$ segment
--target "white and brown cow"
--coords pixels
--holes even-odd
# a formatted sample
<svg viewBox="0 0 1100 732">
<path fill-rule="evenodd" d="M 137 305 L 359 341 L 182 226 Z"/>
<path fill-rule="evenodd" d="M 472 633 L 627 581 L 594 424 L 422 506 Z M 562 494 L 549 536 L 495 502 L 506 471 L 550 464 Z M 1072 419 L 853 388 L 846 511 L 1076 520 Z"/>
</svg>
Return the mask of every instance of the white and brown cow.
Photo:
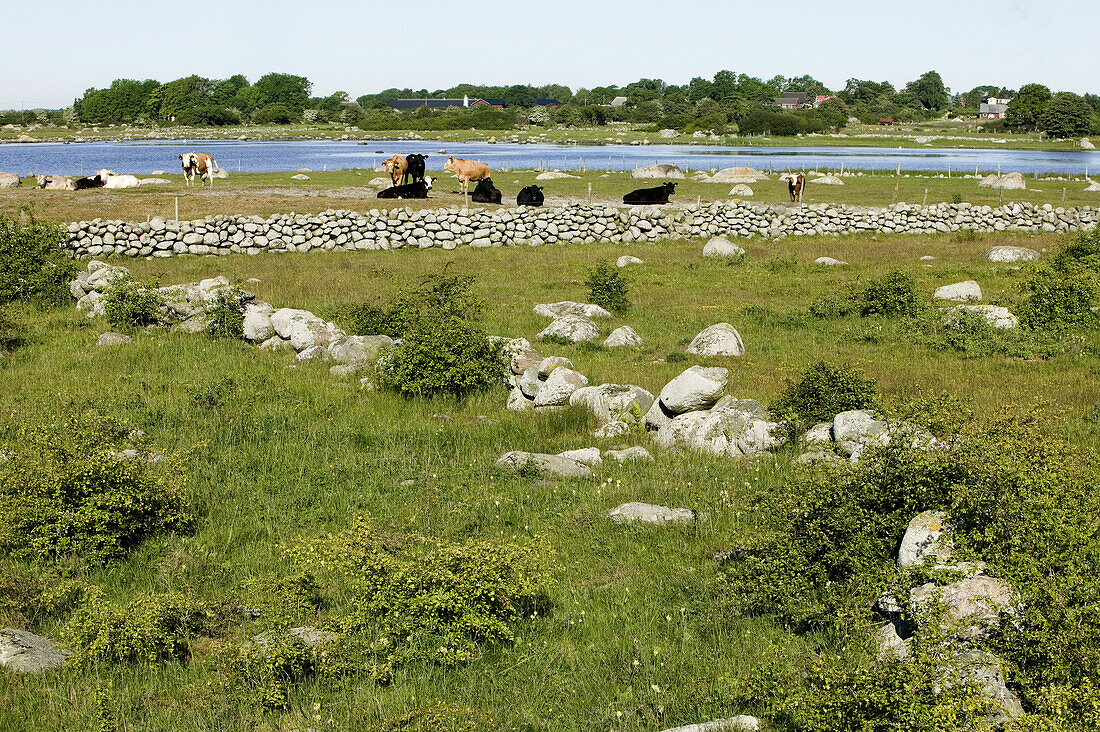
<svg viewBox="0 0 1100 732">
<path fill-rule="evenodd" d="M 787 173 L 780 178 L 788 182 L 788 189 L 791 202 L 801 201 L 803 191 L 805 184 L 805 176 L 801 173 Z"/>
<path fill-rule="evenodd" d="M 42 175 L 35 175 L 37 188 L 51 190 L 75 190 L 75 186 L 72 180 L 68 177 L 64 176 Z"/>
<path fill-rule="evenodd" d="M 217 167 L 215 160 L 209 154 L 192 152 L 179 155 L 185 179 L 185 185 L 193 187 L 193 180 L 197 172 L 200 177 L 200 185 L 209 179 L 211 188 L 213 187 L 214 173 Z"/>
</svg>

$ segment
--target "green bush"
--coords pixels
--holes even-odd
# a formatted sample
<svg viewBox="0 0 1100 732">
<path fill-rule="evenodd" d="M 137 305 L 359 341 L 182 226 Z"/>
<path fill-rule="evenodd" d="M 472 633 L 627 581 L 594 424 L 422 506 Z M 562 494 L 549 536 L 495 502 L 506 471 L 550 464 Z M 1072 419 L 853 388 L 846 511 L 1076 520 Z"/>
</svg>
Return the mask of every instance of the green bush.
<svg viewBox="0 0 1100 732">
<path fill-rule="evenodd" d="M 21 300 L 52 305 L 63 305 L 69 302 L 68 282 L 76 276 L 76 263 L 60 248 L 67 238 L 62 228 L 56 225 L 37 221 L 31 213 L 24 213 L 21 221 L 0 215 L 0 304 Z"/>
<path fill-rule="evenodd" d="M 20 559 L 55 560 L 74 556 L 96 564 L 123 556 L 149 536 L 164 531 L 183 531 L 191 526 L 193 518 L 172 464 L 156 465 L 141 457 L 127 458 L 118 452 L 124 449 L 144 447 L 132 437 L 130 425 L 94 414 L 77 417 L 63 423 L 24 430 L 22 443 L 14 454 L 0 464 L 0 550 Z"/>
<path fill-rule="evenodd" d="M 127 274 L 112 279 L 103 296 L 102 302 L 105 315 L 110 325 L 118 329 L 127 329 L 159 324 L 166 298 L 156 288 L 150 287 L 131 279 Z"/>
<path fill-rule="evenodd" d="M 47 621 L 60 619 L 85 601 L 93 590 L 86 582 L 78 578 L 63 575 L 51 568 L 37 567 L 31 568 L 13 561 L 5 560 L 0 563 L 0 617 L 5 625 L 10 625 L 35 627 Z"/>
<path fill-rule="evenodd" d="M 874 379 L 866 377 L 861 370 L 847 367 L 838 367 L 821 360 L 805 369 L 798 381 L 787 379 L 784 388 L 771 406 L 771 413 L 780 415 L 792 413 L 807 424 L 831 421 L 836 414 L 856 409 L 873 409 L 876 405 Z"/>
<path fill-rule="evenodd" d="M 1100 273 L 1100 229 L 1094 229 L 1089 232 L 1083 232 L 1055 255 L 1051 260 L 1052 267 L 1061 271 L 1068 271 L 1078 267 L 1083 267 L 1094 272 Z"/>
<path fill-rule="evenodd" d="M 314 618 L 325 604 L 319 585 L 311 574 L 305 572 L 287 577 L 256 579 L 245 582 L 234 594 L 234 601 L 248 609 L 249 613 L 265 625 L 287 627 L 301 624 Z"/>
<path fill-rule="evenodd" d="M 379 364 L 383 379 L 406 396 L 431 396 L 446 394 L 462 397 L 487 389 L 500 382 L 504 367 L 500 353 L 478 325 L 453 316 L 434 319 L 420 319 L 405 332 L 403 341 Z"/>
<path fill-rule="evenodd" d="M 589 299 L 591 303 L 598 305 L 617 315 L 622 315 L 629 311 L 630 307 L 629 294 L 629 281 L 621 269 L 606 260 L 600 260 L 593 268 L 588 271 L 585 283 L 589 290 Z"/>
<path fill-rule="evenodd" d="M 862 316 L 877 314 L 890 317 L 915 315 L 921 308 L 912 277 L 899 271 L 894 271 L 879 279 L 873 279 L 868 282 L 858 297 L 859 311 Z"/>
<path fill-rule="evenodd" d="M 475 278 L 470 275 L 453 275 L 448 273 L 449 265 L 441 271 L 424 276 L 415 288 L 400 293 L 388 301 L 378 301 L 353 305 L 340 314 L 349 326 L 349 332 L 364 335 L 386 335 L 392 338 L 403 338 L 410 329 L 421 321 L 449 317 L 472 322 L 480 319 L 485 304 L 474 293 Z"/>
<path fill-rule="evenodd" d="M 1097 275 L 1083 267 L 1071 267 L 1067 269 L 1060 269 L 1047 265 L 1041 265 L 1033 268 L 1023 286 L 1025 297 L 1016 310 L 1022 325 L 1033 330 L 1055 330 L 1084 325 L 1095 321 L 1095 314 L 1092 310 L 1098 299 Z"/>
<path fill-rule="evenodd" d="M 856 307 L 851 297 L 836 297 L 829 295 L 825 295 L 811 302 L 808 309 L 813 317 L 821 319 L 831 319 L 845 317 L 856 313 Z"/>
<path fill-rule="evenodd" d="M 244 294 L 238 288 L 226 288 L 216 292 L 211 300 L 204 307 L 204 314 L 207 320 L 207 332 L 214 337 L 221 337 L 242 340 L 244 336 L 243 328 L 245 304 Z"/>
<path fill-rule="evenodd" d="M 362 522 L 349 532 L 301 548 L 296 554 L 306 570 L 314 572 L 348 602 L 334 620 L 342 631 L 374 639 L 374 645 L 394 666 L 414 658 L 450 666 L 474 660 L 483 646 L 512 643 L 516 622 L 549 613 L 548 576 L 538 562 L 533 548 L 506 542 L 484 540 L 459 543 L 424 537 L 394 538 L 381 535 Z"/>
<path fill-rule="evenodd" d="M 195 635 L 214 635 L 224 624 L 224 618 L 209 606 L 188 596 L 176 594 L 141 594 L 125 605 L 111 605 L 96 593 L 92 598 L 74 612 L 64 631 L 64 638 L 74 649 L 74 661 L 79 665 L 102 663 L 128 664 L 153 663 L 170 660 L 186 661 L 190 655 L 190 638 Z"/>
</svg>

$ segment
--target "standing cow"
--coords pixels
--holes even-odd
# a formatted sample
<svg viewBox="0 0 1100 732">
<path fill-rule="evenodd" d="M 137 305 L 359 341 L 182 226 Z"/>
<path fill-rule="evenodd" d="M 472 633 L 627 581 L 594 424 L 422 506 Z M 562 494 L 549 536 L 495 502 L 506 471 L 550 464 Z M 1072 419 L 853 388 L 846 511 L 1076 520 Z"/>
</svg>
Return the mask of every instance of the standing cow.
<svg viewBox="0 0 1100 732">
<path fill-rule="evenodd" d="M 196 173 L 200 176 L 200 186 L 208 180 L 212 189 L 213 185 L 214 173 L 217 167 L 215 160 L 209 154 L 192 152 L 179 155 L 185 179 L 185 186 L 193 186 L 193 180 Z"/>
<path fill-rule="evenodd" d="M 468 185 L 470 181 L 479 181 L 490 177 L 490 167 L 484 163 L 458 158 L 450 156 L 444 165 L 444 169 L 454 173 L 459 180 L 464 198 L 468 193 Z"/>
<path fill-rule="evenodd" d="M 408 170 L 408 159 L 395 154 L 383 162 L 382 166 L 391 178 L 393 186 L 397 186 L 402 184 L 407 176 Z"/>
<path fill-rule="evenodd" d="M 805 187 L 805 176 L 801 173 L 789 173 L 780 177 L 788 182 L 788 189 L 791 202 L 801 201 L 804 185 Z"/>
</svg>

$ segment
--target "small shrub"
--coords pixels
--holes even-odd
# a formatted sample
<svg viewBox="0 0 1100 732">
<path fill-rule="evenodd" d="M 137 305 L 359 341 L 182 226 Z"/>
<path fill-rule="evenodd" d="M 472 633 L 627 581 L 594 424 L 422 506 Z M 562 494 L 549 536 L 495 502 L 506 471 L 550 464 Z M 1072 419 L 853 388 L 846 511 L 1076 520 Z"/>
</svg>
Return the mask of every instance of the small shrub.
<svg viewBox="0 0 1100 732">
<path fill-rule="evenodd" d="M 793 413 L 806 424 L 831 421 L 836 414 L 846 411 L 875 407 L 875 380 L 867 377 L 858 369 L 834 366 L 823 360 L 808 367 L 797 381 L 787 380 L 784 388 L 771 406 L 771 411 L 776 414 Z"/>
<path fill-rule="evenodd" d="M 388 304 L 362 303 L 351 306 L 343 312 L 343 318 L 348 324 L 349 332 L 373 335 L 386 335 L 392 338 L 399 338 L 403 336 L 410 322 L 411 303 L 407 298 L 401 297 Z"/>
<path fill-rule="evenodd" d="M 236 288 L 226 288 L 216 292 L 211 301 L 204 306 L 204 314 L 207 320 L 207 332 L 214 337 L 221 337 L 240 340 L 244 337 L 243 323 L 245 306 L 242 292 Z"/>
<path fill-rule="evenodd" d="M 178 531 L 190 528 L 193 518 L 173 467 L 156 466 L 141 458 L 128 459 L 119 454 L 120 450 L 138 445 L 130 436 L 131 428 L 124 422 L 94 415 L 82 415 L 64 423 L 23 430 L 24 444 L 7 460 L 0 462 L 0 549 L 19 559 L 53 560 L 73 556 L 98 564 L 122 556 L 145 539 L 161 531 Z"/>
<path fill-rule="evenodd" d="M 258 579 L 246 582 L 234 593 L 236 601 L 265 625 L 287 627 L 301 624 L 316 615 L 324 605 L 321 589 L 311 574 L 305 572 L 287 577 Z"/>
<path fill-rule="evenodd" d="M 688 357 L 685 353 L 679 352 L 670 352 L 665 358 L 666 363 L 680 363 L 688 361 Z"/>
<path fill-rule="evenodd" d="M 25 566 L 11 561 L 3 561 L 0 565 L 0 616 L 7 625 L 17 624 L 34 627 L 51 620 L 58 620 L 69 614 L 89 597 L 92 588 L 83 580 L 62 575 L 51 568 L 36 567 L 33 572 Z"/>
<path fill-rule="evenodd" d="M 468 275 L 449 275 L 449 264 L 442 271 L 425 276 L 413 290 L 399 294 L 388 302 L 361 303 L 346 309 L 341 316 L 349 323 L 350 332 L 367 335 L 385 335 L 395 338 L 404 338 L 407 332 L 424 319 L 454 318 L 475 323 L 481 318 L 484 302 L 474 294 L 475 277 Z"/>
<path fill-rule="evenodd" d="M 813 317 L 821 319 L 830 319 L 846 317 L 856 312 L 856 306 L 850 297 L 837 297 L 830 295 L 825 295 L 810 303 L 808 311 Z"/>
<path fill-rule="evenodd" d="M 103 308 L 109 324 L 116 329 L 126 329 L 155 325 L 160 322 L 165 300 L 164 296 L 153 287 L 149 287 L 126 276 L 120 276 L 113 279 L 103 295 Z"/>
<path fill-rule="evenodd" d="M 576 345 L 578 350 L 582 352 L 594 353 L 605 352 L 609 349 L 600 343 L 595 341 L 582 341 Z"/>
<path fill-rule="evenodd" d="M 383 377 L 405 396 L 431 396 L 448 393 L 460 398 L 500 383 L 504 367 L 500 353 L 478 325 L 453 316 L 434 319 L 421 319 L 405 333 L 404 340 L 390 355 L 383 365 Z"/>
<path fill-rule="evenodd" d="M 1100 229 L 1094 229 L 1089 232 L 1083 232 L 1054 256 L 1051 261 L 1053 267 L 1061 271 L 1069 271 L 1077 267 L 1081 267 L 1100 274 Z"/>
<path fill-rule="evenodd" d="M 629 294 L 629 281 L 621 269 L 606 260 L 600 260 L 588 273 L 585 283 L 589 289 L 589 298 L 591 303 L 598 305 L 617 315 L 622 315 L 629 311 L 630 307 Z"/>
<path fill-rule="evenodd" d="M 498 727 L 491 713 L 457 706 L 435 706 L 417 708 L 398 716 L 385 720 L 380 727 L 380 732 L 480 732 Z"/>
<path fill-rule="evenodd" d="M 894 271 L 882 278 L 870 280 L 859 295 L 859 311 L 862 316 L 877 314 L 889 317 L 915 315 L 921 308 L 912 277 L 899 271 Z"/>
<path fill-rule="evenodd" d="M 77 264 L 60 248 L 67 236 L 60 226 L 37 221 L 30 213 L 24 213 L 23 222 L 0 215 L 0 304 L 21 300 L 51 305 L 63 305 L 71 302 L 67 284 L 76 274 Z"/>
<path fill-rule="evenodd" d="M 64 637 L 74 649 L 74 660 L 79 666 L 97 663 L 154 663 L 170 660 L 186 661 L 190 654 L 190 638 L 196 634 L 211 635 L 224 624 L 223 618 L 208 606 L 188 596 L 173 594 L 154 595 L 142 594 L 124 606 L 108 604 L 97 594 L 77 610 L 65 628 Z"/>
<path fill-rule="evenodd" d="M 1097 276 L 1083 266 L 1073 266 L 1063 269 L 1048 265 L 1041 265 L 1034 268 L 1023 284 L 1025 298 L 1017 308 L 1017 314 L 1022 325 L 1033 330 L 1056 330 L 1085 325 L 1094 322 L 1096 317 L 1092 309 L 1098 299 Z"/>
<path fill-rule="evenodd" d="M 952 195 L 952 204 L 959 204 L 963 202 L 963 198 L 961 194 L 957 193 Z"/>
</svg>

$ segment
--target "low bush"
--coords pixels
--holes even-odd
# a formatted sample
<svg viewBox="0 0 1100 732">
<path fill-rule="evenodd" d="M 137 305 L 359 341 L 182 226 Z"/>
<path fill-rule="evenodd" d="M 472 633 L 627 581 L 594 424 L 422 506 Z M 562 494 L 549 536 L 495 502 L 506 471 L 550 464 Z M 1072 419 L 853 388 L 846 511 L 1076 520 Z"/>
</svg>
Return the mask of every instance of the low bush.
<svg viewBox="0 0 1100 732">
<path fill-rule="evenodd" d="M 385 380 L 405 396 L 430 396 L 449 394 L 460 398 L 500 383 L 504 369 L 501 354 L 478 325 L 455 317 L 444 317 L 436 319 L 419 319 L 404 335 L 404 340 L 381 364 L 381 373 Z"/>
<path fill-rule="evenodd" d="M 166 299 L 158 290 L 131 279 L 127 274 L 113 279 L 103 295 L 102 304 L 108 323 L 114 328 L 123 330 L 159 324 Z"/>
<path fill-rule="evenodd" d="M 1069 271 L 1079 266 L 1100 274 L 1100 229 L 1093 229 L 1092 231 L 1079 234 L 1076 238 L 1064 246 L 1051 260 L 1052 267 L 1061 271 Z"/>
<path fill-rule="evenodd" d="M 607 260 L 601 260 L 592 268 L 588 271 L 585 283 L 589 290 L 589 301 L 604 308 L 617 315 L 622 315 L 629 311 L 630 307 L 629 294 L 629 282 L 622 270 Z"/>
<path fill-rule="evenodd" d="M 97 564 L 122 556 L 151 535 L 164 531 L 188 530 L 194 519 L 171 461 L 166 465 L 153 465 L 141 455 L 130 458 L 119 451 L 144 447 L 124 422 L 92 414 L 74 418 L 62 423 L 26 429 L 17 451 L 0 463 L 0 549 L 19 559 L 48 560 L 76 557 Z"/>
<path fill-rule="evenodd" d="M 860 316 L 881 315 L 889 317 L 916 315 L 922 307 L 912 277 L 899 271 L 893 271 L 882 278 L 869 280 L 859 294 L 857 300 Z"/>
<path fill-rule="evenodd" d="M 1033 268 L 1022 286 L 1025 294 L 1023 301 L 1017 306 L 1017 314 L 1022 325 L 1033 330 L 1058 330 L 1095 323 L 1096 315 L 1092 309 L 1098 301 L 1097 274 L 1082 266 L 1070 266 L 1062 268 L 1046 265 L 1041 265 Z"/>
<path fill-rule="evenodd" d="M 77 264 L 60 248 L 66 237 L 62 228 L 56 225 L 37 221 L 31 213 L 24 213 L 21 220 L 0 216 L 0 305 L 18 300 L 50 305 L 62 305 L 71 302 L 67 283 L 76 276 Z"/>
<path fill-rule="evenodd" d="M 347 323 L 349 332 L 365 335 L 386 335 L 392 338 L 403 338 L 410 329 L 421 320 L 454 317 L 465 321 L 476 322 L 480 319 L 484 306 L 483 301 L 474 294 L 475 277 L 468 275 L 452 275 L 446 266 L 442 271 L 424 276 L 415 288 L 401 292 L 392 299 L 356 304 L 347 308 L 338 316 Z"/>
<path fill-rule="evenodd" d="M 243 323 L 245 306 L 244 293 L 235 288 L 226 288 L 216 292 L 211 300 L 204 307 L 204 312 L 207 322 L 207 332 L 214 337 L 221 337 L 240 340 L 244 337 Z"/>
<path fill-rule="evenodd" d="M 784 388 L 771 406 L 771 412 L 778 415 L 795 414 L 802 423 L 809 425 L 829 421 L 838 413 L 856 409 L 871 409 L 876 406 L 875 381 L 865 376 L 861 370 L 848 367 L 838 367 L 821 360 L 805 369 L 798 381 L 787 379 Z"/>
</svg>

